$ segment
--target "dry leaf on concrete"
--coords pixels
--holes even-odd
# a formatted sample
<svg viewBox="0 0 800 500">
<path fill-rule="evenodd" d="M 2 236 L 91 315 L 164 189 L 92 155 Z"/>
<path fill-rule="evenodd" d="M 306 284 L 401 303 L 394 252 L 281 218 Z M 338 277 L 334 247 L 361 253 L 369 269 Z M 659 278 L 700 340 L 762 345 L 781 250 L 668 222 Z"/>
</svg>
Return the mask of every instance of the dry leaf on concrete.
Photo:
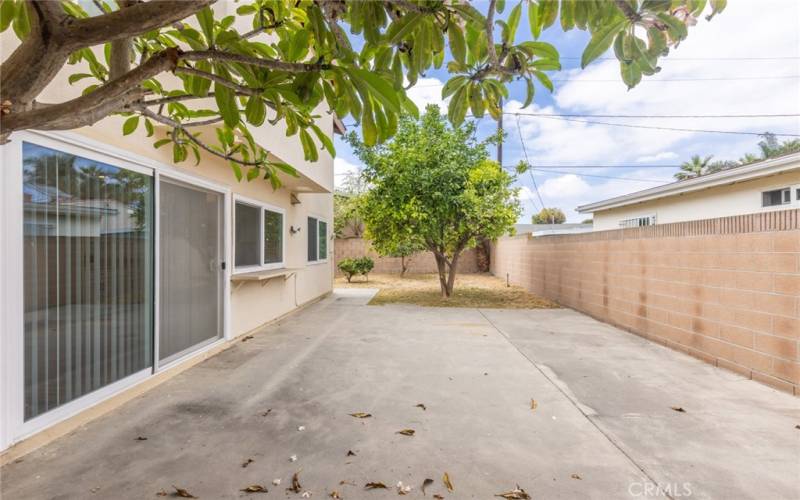
<svg viewBox="0 0 800 500">
<path fill-rule="evenodd" d="M 672 406 L 671 409 L 677 412 L 685 413 L 685 412 L 684 408 L 675 406 Z"/>
<path fill-rule="evenodd" d="M 247 335 L 249 336 L 246 336 L 240 341 L 245 342 L 249 340 L 255 338 L 251 335 Z"/>
<path fill-rule="evenodd" d="M 529 494 L 522 489 L 518 485 L 515 489 L 507 492 L 494 495 L 507 500 L 528 500 L 531 498 Z"/>
<path fill-rule="evenodd" d="M 342 497 L 340 496 L 338 492 L 334 490 L 329 495 L 330 498 L 337 499 L 341 500 Z"/>
<path fill-rule="evenodd" d="M 386 485 L 384 483 L 378 482 L 369 482 L 365 484 L 365 489 L 369 490 L 376 489 L 388 489 Z"/>
<path fill-rule="evenodd" d="M 285 490 L 290 491 L 296 493 L 300 493 L 300 492 L 302 488 L 301 484 L 299 480 L 299 471 L 293 474 L 292 481 L 292 486 L 290 487 Z"/>
<path fill-rule="evenodd" d="M 268 492 L 267 488 L 262 485 L 254 484 L 240 490 L 240 491 L 248 493 L 266 493 Z"/>
<path fill-rule="evenodd" d="M 538 404 L 536 400 L 535 399 L 531 399 L 530 402 L 530 408 L 531 410 L 535 410 L 538 406 Z"/>
<path fill-rule="evenodd" d="M 368 413 L 362 412 L 358 412 L 349 414 L 351 416 L 356 418 L 360 418 L 362 419 L 372 417 L 372 415 Z"/>
<path fill-rule="evenodd" d="M 434 483 L 434 479 L 426 478 L 423 482 L 422 487 L 421 485 L 421 490 L 423 493 L 423 495 L 426 495 L 426 488 Z"/>
<path fill-rule="evenodd" d="M 434 499 L 438 500 L 442 500 L 445 498 L 441 495 L 435 494 L 433 496 Z"/>
<path fill-rule="evenodd" d="M 193 495 L 185 489 L 181 488 L 177 488 L 179 487 L 172 485 L 175 490 L 174 495 L 179 497 L 186 498 L 197 498 L 197 497 Z"/>
<path fill-rule="evenodd" d="M 414 436 L 415 432 L 415 430 L 411 429 L 405 429 L 398 431 L 395 433 L 407 436 Z"/>
<path fill-rule="evenodd" d="M 426 405 L 421 403 L 418 404 L 414 406 L 420 408 L 422 408 L 420 409 L 426 410 Z"/>
<path fill-rule="evenodd" d="M 246 468 L 249 464 L 254 462 L 255 461 L 251 458 L 249 458 L 244 462 L 241 464 L 242 468 Z"/>
<path fill-rule="evenodd" d="M 144 441 L 148 440 L 148 438 L 143 436 L 139 436 L 134 440 L 140 441 Z"/>
<path fill-rule="evenodd" d="M 575 473 L 571 475 L 571 478 L 578 480 L 582 480 L 582 477 L 579 475 Z"/>
<path fill-rule="evenodd" d="M 347 454 L 345 455 L 348 456 L 356 456 L 356 453 L 351 450 L 348 450 Z"/>
<path fill-rule="evenodd" d="M 442 479 L 444 484 L 448 490 L 448 491 L 452 492 L 454 489 L 453 485 L 449 476 L 447 472 L 445 472 Z"/>
</svg>

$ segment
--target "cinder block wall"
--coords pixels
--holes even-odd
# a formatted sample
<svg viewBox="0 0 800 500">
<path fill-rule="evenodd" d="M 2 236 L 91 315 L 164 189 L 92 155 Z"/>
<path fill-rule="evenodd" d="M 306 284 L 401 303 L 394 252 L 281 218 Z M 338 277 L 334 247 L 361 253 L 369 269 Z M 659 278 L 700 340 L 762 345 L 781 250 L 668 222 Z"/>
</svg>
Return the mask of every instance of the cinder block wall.
<svg viewBox="0 0 800 500">
<path fill-rule="evenodd" d="M 800 395 L 799 341 L 800 337 L 800 210 L 783 211 L 582 234 L 533 238 L 524 236 L 501 239 L 492 246 L 491 270 L 496 276 L 505 277 L 535 293 L 720 367 L 726 368 L 785 391 Z"/>
<path fill-rule="evenodd" d="M 372 273 L 401 273 L 401 258 L 381 257 L 371 248 L 368 240 L 360 238 L 335 239 L 335 260 L 338 275 L 342 275 L 338 270 L 338 264 L 342 259 L 369 256 L 375 261 L 375 267 Z M 411 257 L 408 273 L 433 273 L 437 272 L 436 262 L 431 252 L 422 252 Z M 478 265 L 475 249 L 470 249 L 463 252 L 459 260 L 457 269 L 459 273 L 478 273 Z"/>
</svg>

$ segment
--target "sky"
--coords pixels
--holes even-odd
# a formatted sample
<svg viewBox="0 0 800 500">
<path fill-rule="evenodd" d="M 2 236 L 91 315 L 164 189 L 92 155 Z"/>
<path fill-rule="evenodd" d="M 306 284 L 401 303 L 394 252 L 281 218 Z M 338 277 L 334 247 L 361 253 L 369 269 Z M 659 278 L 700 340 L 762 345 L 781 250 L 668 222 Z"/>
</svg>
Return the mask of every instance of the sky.
<svg viewBox="0 0 800 500">
<path fill-rule="evenodd" d="M 553 44 L 561 53 L 562 71 L 549 73 L 555 85 L 553 94 L 537 84 L 535 103 L 521 110 L 525 95 L 524 85 L 512 83 L 505 112 L 662 115 L 759 114 L 800 114 L 800 0 L 729 0 L 726 10 L 709 22 L 703 16 L 689 31 L 689 37 L 659 62 L 662 70 L 628 92 L 619 75 L 619 64 L 610 52 L 581 71 L 579 58 L 590 37 L 580 29 L 564 33 L 556 24 L 544 32 L 541 39 Z M 580 222 L 590 216 L 576 212 L 575 207 L 671 182 L 679 164 L 694 155 L 712 155 L 719 160 L 736 160 L 748 152 L 757 152 L 757 136 L 627 128 L 540 117 L 505 115 L 503 124 L 507 134 L 503 151 L 503 166 L 512 166 L 525 159 L 522 142 L 531 165 L 547 168 L 519 176 L 517 180 L 523 211 L 518 222 L 526 223 L 542 206 L 562 208 L 569 222 Z M 747 132 L 800 134 L 800 117 L 778 118 L 677 118 L 577 118 L 587 120 L 650 126 Z M 430 71 L 407 93 L 421 109 L 430 102 L 445 108 L 440 90 L 449 77 L 445 69 Z M 361 165 L 346 142 L 336 136 L 337 157 L 334 162 L 337 185 L 350 172 L 357 172 Z M 488 115 L 478 123 L 478 136 L 485 136 L 496 130 L 496 124 Z M 516 41 L 532 39 L 524 15 Z M 570 168 L 570 165 L 626 165 L 613 168 Z M 352 117 L 343 120 L 350 130 L 358 130 Z M 508 1 L 503 19 L 516 2 Z M 477 1 L 476 6 L 485 12 L 485 4 Z"/>
</svg>

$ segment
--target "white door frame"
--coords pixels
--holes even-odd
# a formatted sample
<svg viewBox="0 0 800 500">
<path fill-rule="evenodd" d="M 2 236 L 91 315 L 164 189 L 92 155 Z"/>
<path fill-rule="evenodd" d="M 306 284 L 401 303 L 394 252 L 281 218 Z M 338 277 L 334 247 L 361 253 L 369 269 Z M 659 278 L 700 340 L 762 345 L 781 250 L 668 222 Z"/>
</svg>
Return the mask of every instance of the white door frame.
<svg viewBox="0 0 800 500">
<path fill-rule="evenodd" d="M 170 165 L 70 132 L 23 131 L 15 133 L 8 144 L 0 146 L 0 215 L 0 304 L 0 451 L 25 438 L 87 409 L 151 377 L 156 369 L 163 370 L 202 353 L 217 344 L 231 339 L 230 299 L 231 249 L 231 189 L 196 176 L 191 176 Z M 154 308 L 153 366 L 73 400 L 34 418 L 24 422 L 24 300 L 22 289 L 24 281 L 23 268 L 23 206 L 22 145 L 23 141 L 47 147 L 154 177 L 154 277 Z M 215 342 L 167 365 L 158 367 L 157 347 L 158 279 L 157 273 L 159 258 L 158 235 L 158 197 L 159 179 L 161 175 L 223 194 L 222 246 L 225 265 L 222 290 L 223 337 Z"/>
<path fill-rule="evenodd" d="M 153 348 L 154 360 L 154 372 L 159 372 L 179 364 L 212 348 L 218 344 L 223 343 L 231 338 L 230 327 L 230 306 L 231 240 L 229 222 L 231 218 L 231 190 L 225 186 L 189 175 L 172 168 L 156 170 L 155 175 L 155 232 L 154 315 L 154 344 Z M 218 339 L 200 344 L 197 348 L 183 355 L 162 364 L 159 353 L 160 329 L 160 285 L 160 205 L 160 186 L 162 178 L 195 187 L 222 195 L 222 210 L 220 224 L 220 232 L 222 253 L 221 257 L 225 265 L 221 278 L 222 282 L 221 292 L 222 336 Z"/>
</svg>

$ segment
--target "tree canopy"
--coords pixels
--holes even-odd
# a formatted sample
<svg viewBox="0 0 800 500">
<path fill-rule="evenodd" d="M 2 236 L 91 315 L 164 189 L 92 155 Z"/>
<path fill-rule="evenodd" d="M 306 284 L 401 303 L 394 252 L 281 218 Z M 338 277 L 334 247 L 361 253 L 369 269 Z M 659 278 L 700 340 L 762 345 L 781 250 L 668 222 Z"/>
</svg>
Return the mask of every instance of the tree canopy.
<svg viewBox="0 0 800 500">
<path fill-rule="evenodd" d="M 361 207 L 367 236 L 378 251 L 391 251 L 405 245 L 415 245 L 417 241 L 434 254 L 438 267 L 442 296 L 451 296 L 459 258 L 463 250 L 474 246 L 479 238 L 493 239 L 507 233 L 512 227 L 521 212 L 516 189 L 512 187 L 515 178 L 489 159 L 487 145 L 495 141 L 496 137 L 480 142 L 475 139 L 475 124 L 471 122 L 457 126 L 449 126 L 438 107 L 431 105 L 420 119 L 402 116 L 395 137 L 382 145 L 368 146 L 353 133 L 347 137 L 365 166 L 364 175 L 371 187 L 363 196 Z"/>
<path fill-rule="evenodd" d="M 534 224 L 562 224 L 566 222 L 566 216 L 562 210 L 556 207 L 551 208 L 543 207 L 538 213 L 533 215 L 531 222 Z"/>
<path fill-rule="evenodd" d="M 497 120 L 509 82 L 522 80 L 527 88 L 526 106 L 533 102 L 536 86 L 554 89 L 547 72 L 560 70 L 558 49 L 537 39 L 550 27 L 588 31 L 592 36 L 581 57 L 583 68 L 611 48 L 620 65 L 621 80 L 630 88 L 659 70 L 659 59 L 686 37 L 697 17 L 708 10 L 709 18 L 724 9 L 727 0 L 522 0 L 515 2 L 489 0 L 482 12 L 463 0 L 403 0 L 381 1 L 318 0 L 253 0 L 239 3 L 235 13 L 211 8 L 215 0 L 97 0 L 93 2 L 34 0 L 0 0 L 0 31 L 11 29 L 22 42 L 0 65 L 0 143 L 20 129 L 61 130 L 90 125 L 109 115 L 127 116 L 121 133 L 129 134 L 142 125 L 152 137 L 157 123 L 168 128 L 167 137 L 153 137 L 156 148 L 171 145 L 175 163 L 199 158 L 201 150 L 229 161 L 239 179 L 262 177 L 278 185 L 278 171 L 293 173 L 292 167 L 276 161 L 253 138 L 251 128 L 283 121 L 288 136 L 299 135 L 307 161 L 316 161 L 320 146 L 333 153 L 332 141 L 318 126 L 320 107 L 342 118 L 352 116 L 359 124 L 366 145 L 384 142 L 396 132 L 400 115 L 419 113 L 405 91 L 431 68 L 446 67 L 451 76 L 443 88 L 443 98 L 450 97 L 448 116 L 458 126 L 469 112 L 478 117 L 488 113 Z M 56 103 L 38 101 L 40 94 L 65 66 L 75 67 L 68 82 L 84 87 L 82 96 Z M 518 42 L 517 31 L 525 18 L 533 39 Z M 88 13 L 83 6 L 100 6 Z"/>
</svg>

